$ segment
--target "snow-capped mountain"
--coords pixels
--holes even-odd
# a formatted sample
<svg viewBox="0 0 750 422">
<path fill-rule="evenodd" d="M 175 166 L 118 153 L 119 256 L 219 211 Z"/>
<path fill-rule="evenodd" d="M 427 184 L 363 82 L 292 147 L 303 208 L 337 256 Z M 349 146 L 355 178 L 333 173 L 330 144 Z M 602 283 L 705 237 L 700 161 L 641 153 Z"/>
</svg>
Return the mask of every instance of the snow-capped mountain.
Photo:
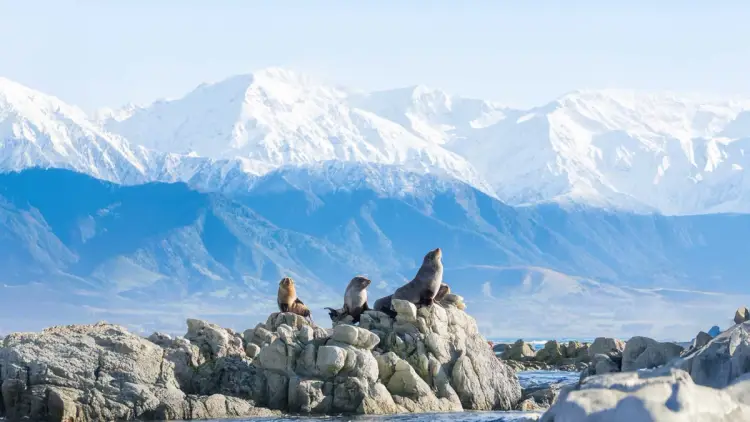
<svg viewBox="0 0 750 422">
<path fill-rule="evenodd" d="M 110 180 L 126 183 L 142 182 L 147 180 L 147 153 L 143 148 L 131 145 L 119 135 L 109 133 L 90 121 L 88 116 L 81 109 L 66 104 L 55 97 L 43 94 L 4 78 L 0 77 L 0 168 L 6 171 L 21 169 L 33 166 L 52 167 L 65 167 Z"/>
<path fill-rule="evenodd" d="M 322 85 L 308 77 L 280 69 L 272 68 L 249 75 L 236 76 L 214 84 L 203 84 L 182 98 L 169 101 L 159 101 L 146 108 L 104 114 L 114 116 L 104 120 L 105 127 L 139 144 L 158 151 L 197 155 L 214 159 L 234 159 L 239 157 L 249 163 L 248 172 L 260 175 L 268 171 L 268 166 L 306 165 L 334 160 L 352 162 L 397 165 L 412 171 L 439 174 L 467 182 L 491 194 L 491 189 L 464 158 L 408 130 L 400 124 L 367 110 L 353 106 L 348 100 L 350 94 L 337 88 Z"/>
<path fill-rule="evenodd" d="M 471 184 L 513 205 L 548 201 L 581 202 L 591 205 L 678 214 L 725 211 L 750 212 L 750 183 L 744 180 L 745 169 L 750 165 L 745 153 L 750 137 L 750 100 L 713 99 L 664 93 L 654 94 L 620 90 L 593 90 L 572 92 L 544 106 L 526 110 L 512 109 L 493 102 L 451 96 L 442 91 L 421 86 L 369 93 L 350 91 L 318 83 L 310 78 L 280 69 L 269 69 L 249 75 L 235 77 L 213 84 L 204 84 L 181 99 L 157 102 L 147 107 L 131 107 L 104 120 L 106 127 L 136 143 L 163 151 L 192 153 L 216 159 L 244 158 L 248 172 L 262 174 L 271 168 L 335 160 L 364 163 L 396 164 L 417 172 L 445 174 Z"/>
<path fill-rule="evenodd" d="M 422 86 L 367 93 L 327 85 L 290 71 L 274 68 L 202 85 L 181 98 L 158 101 L 150 105 L 103 110 L 90 119 L 79 109 L 5 79 L 0 80 L 0 168 L 7 170 L 36 166 L 70 168 L 108 180 L 129 184 L 145 181 L 185 181 L 204 190 L 246 190 L 262 176 L 281 168 L 289 178 L 299 166 L 299 178 L 309 171 L 332 174 L 331 162 L 348 163 L 337 171 L 334 179 L 344 187 L 358 184 L 360 177 L 390 193 L 415 186 L 408 180 L 428 173 L 437 184 L 456 179 L 515 206 L 545 202 L 580 203 L 602 207 L 670 214 L 726 212 L 750 212 L 750 180 L 743 177 L 750 164 L 750 99 L 720 99 L 662 93 L 655 94 L 621 90 L 588 90 L 569 93 L 548 104 L 528 110 L 513 109 L 494 102 L 463 98 Z M 393 172 L 378 169 L 402 168 L 404 176 L 393 178 Z"/>
</svg>

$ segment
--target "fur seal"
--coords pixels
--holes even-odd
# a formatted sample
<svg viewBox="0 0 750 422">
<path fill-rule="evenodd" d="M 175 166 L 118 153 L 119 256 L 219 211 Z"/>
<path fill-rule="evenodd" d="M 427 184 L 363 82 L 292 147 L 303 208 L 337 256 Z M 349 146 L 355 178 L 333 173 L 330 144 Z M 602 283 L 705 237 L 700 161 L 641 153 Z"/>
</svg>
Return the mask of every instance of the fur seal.
<svg viewBox="0 0 750 422">
<path fill-rule="evenodd" d="M 376 300 L 373 307 L 375 311 L 383 312 L 392 318 L 396 318 L 395 317 L 397 313 L 392 310 L 392 301 L 393 295 L 389 295 L 384 297 L 383 297 Z"/>
<path fill-rule="evenodd" d="M 446 295 L 451 293 L 451 290 L 449 285 L 445 283 L 442 283 L 434 299 L 434 301 L 439 303 L 444 299 Z"/>
<path fill-rule="evenodd" d="M 409 301 L 417 305 L 431 306 L 441 286 L 443 277 L 442 252 L 440 248 L 436 248 L 425 255 L 421 266 L 413 280 L 397 289 L 394 293 L 392 299 L 397 299 Z"/>
<path fill-rule="evenodd" d="M 330 311 L 328 312 L 333 322 L 346 315 L 352 316 L 354 323 L 358 323 L 361 315 L 364 311 L 369 309 L 367 301 L 367 287 L 371 284 L 371 280 L 362 276 L 355 276 L 349 283 L 345 291 L 344 300 L 344 307 L 340 310 L 335 310 L 331 308 L 324 308 Z"/>
<path fill-rule="evenodd" d="M 311 310 L 297 297 L 295 285 L 294 281 L 289 277 L 285 277 L 279 282 L 279 286 L 277 296 L 277 303 L 281 312 L 290 312 L 304 317 L 308 319 L 312 322 Z"/>
</svg>

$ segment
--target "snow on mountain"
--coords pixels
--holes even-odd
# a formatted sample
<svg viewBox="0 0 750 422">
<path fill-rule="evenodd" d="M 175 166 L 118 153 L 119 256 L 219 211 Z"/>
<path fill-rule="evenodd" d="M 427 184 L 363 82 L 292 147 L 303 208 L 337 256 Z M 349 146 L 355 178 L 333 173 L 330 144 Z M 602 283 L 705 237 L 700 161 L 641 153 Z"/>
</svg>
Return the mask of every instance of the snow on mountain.
<svg viewBox="0 0 750 422">
<path fill-rule="evenodd" d="M 181 99 L 157 102 L 148 107 L 130 111 L 130 117 L 120 120 L 111 118 L 104 121 L 106 127 L 134 142 L 162 152 L 191 153 L 214 159 L 232 159 L 239 158 L 273 167 L 309 164 L 332 160 L 395 165 L 424 174 L 433 173 L 465 181 L 488 193 L 493 191 L 464 158 L 414 133 L 397 123 L 365 109 L 355 107 L 347 101 L 350 94 L 340 89 L 319 84 L 310 78 L 281 69 L 271 68 L 249 75 L 236 76 L 215 84 L 203 84 Z M 249 172 L 259 174 L 265 169 L 251 168 Z"/>
<path fill-rule="evenodd" d="M 494 102 L 463 98 L 423 86 L 366 93 L 326 85 L 306 76 L 276 67 L 210 84 L 203 84 L 182 98 L 158 101 L 148 106 L 129 105 L 119 110 L 105 109 L 89 120 L 81 110 L 7 80 L 0 78 L 0 167 L 6 170 L 35 166 L 67 167 L 109 180 L 128 184 L 149 180 L 186 181 L 205 190 L 246 189 L 254 180 L 277 169 L 286 169 L 289 176 L 296 165 L 307 171 L 330 172 L 329 163 L 335 161 L 363 166 L 358 170 L 348 165 L 346 181 L 336 176 L 341 183 L 356 184 L 356 176 L 368 175 L 372 186 L 379 185 L 385 193 L 409 188 L 409 177 L 390 180 L 376 169 L 396 166 L 416 175 L 434 175 L 439 180 L 457 179 L 513 205 L 555 202 L 670 214 L 750 212 L 750 178 L 743 177 L 750 166 L 750 101 L 622 90 L 587 90 L 571 92 L 546 105 L 527 110 L 508 108 Z"/>
<path fill-rule="evenodd" d="M 668 214 L 684 214 L 710 212 L 725 204 L 734 203 L 733 211 L 749 212 L 750 204 L 745 198 L 750 186 L 744 179 L 744 170 L 750 163 L 745 153 L 750 132 L 736 123 L 750 107 L 750 100 L 720 100 L 616 90 L 572 92 L 545 106 L 530 110 L 519 117 L 504 120 L 448 145 L 455 151 L 466 157 L 488 180 L 502 199 L 515 204 L 568 198 L 579 202 L 644 210 L 650 208 Z M 733 138 L 724 137 L 724 130 L 731 127 Z M 500 159 L 504 166 L 496 166 Z"/>
<path fill-rule="evenodd" d="M 0 167 L 4 170 L 17 170 L 33 166 L 70 168 L 98 177 L 125 183 L 145 182 L 147 153 L 143 148 L 132 146 L 120 136 L 108 133 L 92 123 L 82 110 L 66 104 L 55 97 L 46 95 L 4 78 L 0 77 Z"/>
</svg>

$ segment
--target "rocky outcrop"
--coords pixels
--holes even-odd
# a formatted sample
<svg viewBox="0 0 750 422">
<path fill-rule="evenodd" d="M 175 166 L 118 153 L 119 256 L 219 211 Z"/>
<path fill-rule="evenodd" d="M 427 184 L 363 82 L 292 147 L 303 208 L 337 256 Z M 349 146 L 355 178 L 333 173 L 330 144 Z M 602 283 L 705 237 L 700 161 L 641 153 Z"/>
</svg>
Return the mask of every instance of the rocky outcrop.
<svg viewBox="0 0 750 422">
<path fill-rule="evenodd" d="M 625 347 L 625 342 L 618 339 L 602 337 L 597 337 L 589 347 L 588 350 L 589 357 L 593 359 L 596 354 L 603 354 L 613 358 L 618 358 L 622 356 L 622 353 Z"/>
<path fill-rule="evenodd" d="M 290 313 L 274 313 L 265 322 L 240 334 L 200 320 L 188 320 L 188 331 L 184 338 L 155 333 L 147 339 L 127 332 L 123 327 L 104 323 L 50 328 L 39 333 L 17 333 L 9 335 L 0 349 L 0 414 L 13 421 L 22 418 L 68 421 L 221 418 L 271 415 L 287 412 L 307 414 L 370 414 L 475 410 L 509 410 L 515 408 L 522 393 L 514 371 L 496 358 L 471 317 L 453 306 L 416 309 L 413 304 L 394 301 L 395 319 L 371 310 L 362 315 L 360 327 L 340 323 L 331 330 L 310 326 L 304 318 Z"/>
<path fill-rule="evenodd" d="M 738 308 L 733 319 L 735 324 L 740 324 L 749 320 L 750 320 L 750 310 L 748 310 L 748 308 L 743 306 L 743 307 Z"/>
<path fill-rule="evenodd" d="M 658 367 L 664 365 L 675 357 L 678 357 L 684 348 L 671 342 L 659 342 L 648 337 L 636 336 L 627 341 L 622 354 L 622 362 L 621 371 L 625 372 L 630 371 L 635 371 L 639 369 L 649 369 Z"/>
<path fill-rule="evenodd" d="M 16 333 L 8 335 L 0 352 L 0 374 L 2 402 L 0 409 L 10 421 L 26 417 L 32 420 L 88 421 L 105 420 L 222 418 L 228 417 L 274 415 L 269 410 L 255 408 L 254 402 L 238 397 L 229 397 L 219 394 L 202 395 L 185 393 L 181 388 L 177 376 L 179 364 L 190 365 L 189 359 L 198 359 L 198 347 L 186 348 L 183 355 L 175 349 L 168 354 L 161 346 L 131 333 L 117 325 L 100 323 L 92 325 L 64 326 L 53 327 L 38 333 Z M 178 363 L 172 360 L 178 357 L 183 360 Z"/>
<path fill-rule="evenodd" d="M 649 421 L 714 421 L 712 422 L 750 420 L 750 380 L 742 380 L 729 387 L 722 389 L 715 389 L 695 384 L 688 373 L 680 370 L 673 369 L 663 373 L 647 372 L 628 372 L 593 376 L 588 378 L 578 385 L 563 388 L 555 402 L 541 418 L 540 422 Z"/>
<path fill-rule="evenodd" d="M 677 368 L 688 372 L 696 384 L 717 388 L 723 388 L 742 376 L 750 372 L 750 321 L 735 325 L 721 333 L 704 345 L 691 351 L 682 357 L 672 361 L 664 368 Z"/>
<path fill-rule="evenodd" d="M 536 355 L 534 348 L 529 344 L 525 342 L 521 339 L 520 339 L 505 348 L 500 357 L 504 360 L 513 360 L 517 361 L 530 360 Z"/>
<path fill-rule="evenodd" d="M 555 340 L 551 340 L 545 343 L 542 349 L 535 351 L 531 345 L 520 339 L 511 345 L 505 345 L 502 353 L 499 357 L 503 360 L 516 371 L 529 370 L 545 370 L 580 371 L 586 368 L 591 360 L 588 355 L 589 345 L 575 341 L 571 341 L 566 344 L 559 343 Z"/>
</svg>

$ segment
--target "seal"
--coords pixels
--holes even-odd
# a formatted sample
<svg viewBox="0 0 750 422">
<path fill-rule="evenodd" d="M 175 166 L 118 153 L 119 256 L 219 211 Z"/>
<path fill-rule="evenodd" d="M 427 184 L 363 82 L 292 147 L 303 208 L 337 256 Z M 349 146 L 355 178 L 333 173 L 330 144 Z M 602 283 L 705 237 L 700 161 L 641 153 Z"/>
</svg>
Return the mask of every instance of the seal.
<svg viewBox="0 0 750 422">
<path fill-rule="evenodd" d="M 311 312 L 307 306 L 297 297 L 294 280 L 289 277 L 285 277 L 279 282 L 279 286 L 277 296 L 277 303 L 281 312 L 289 312 L 294 313 L 309 319 L 312 322 Z"/>
<path fill-rule="evenodd" d="M 373 309 L 376 311 L 382 312 L 386 314 L 392 318 L 395 318 L 397 314 L 396 312 L 392 310 L 392 301 L 393 295 L 389 295 L 378 299 L 374 302 Z"/>
<path fill-rule="evenodd" d="M 355 276 L 349 283 L 345 291 L 344 298 L 344 307 L 340 310 L 335 310 L 331 308 L 324 308 L 329 310 L 329 315 L 334 322 L 347 315 L 352 317 L 354 323 L 358 323 L 361 315 L 364 311 L 369 309 L 367 301 L 367 287 L 371 284 L 371 280 L 362 276 Z"/>
<path fill-rule="evenodd" d="M 411 281 L 397 289 L 394 293 L 392 299 L 397 299 L 409 301 L 416 305 L 431 306 L 441 286 L 443 276 L 442 253 L 441 248 L 437 248 L 428 252 L 424 257 L 423 262 L 415 277 Z"/>
<path fill-rule="evenodd" d="M 447 295 L 451 293 L 451 290 L 449 285 L 445 283 L 442 283 L 434 299 L 434 301 L 440 303 L 445 297 Z"/>
</svg>

